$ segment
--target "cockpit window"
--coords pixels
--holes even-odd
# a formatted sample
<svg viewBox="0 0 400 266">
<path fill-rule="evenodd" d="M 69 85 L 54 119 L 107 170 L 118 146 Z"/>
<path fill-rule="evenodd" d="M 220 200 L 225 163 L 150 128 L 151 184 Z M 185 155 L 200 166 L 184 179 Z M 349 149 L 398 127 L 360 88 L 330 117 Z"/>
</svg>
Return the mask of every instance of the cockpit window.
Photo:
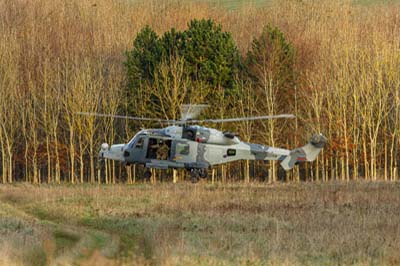
<svg viewBox="0 0 400 266">
<path fill-rule="evenodd" d="M 139 141 L 140 139 L 144 139 L 144 135 L 142 134 L 138 135 L 136 135 L 128 142 L 128 146 L 129 148 L 133 148 Z M 145 140 L 142 140 L 142 144 L 143 146 L 143 141 Z"/>
<path fill-rule="evenodd" d="M 139 148 L 139 149 L 143 148 L 144 140 L 143 136 L 142 138 L 141 136 L 136 143 L 135 148 Z"/>
</svg>

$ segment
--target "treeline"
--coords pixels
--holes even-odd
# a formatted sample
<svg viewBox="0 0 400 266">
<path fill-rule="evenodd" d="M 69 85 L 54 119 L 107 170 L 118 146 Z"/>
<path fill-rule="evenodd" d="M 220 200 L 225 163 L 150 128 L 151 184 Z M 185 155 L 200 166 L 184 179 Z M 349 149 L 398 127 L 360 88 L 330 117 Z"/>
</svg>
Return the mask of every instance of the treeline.
<svg viewBox="0 0 400 266">
<path fill-rule="evenodd" d="M 329 144 L 315 163 L 302 165 L 286 175 L 288 180 L 378 179 L 397 180 L 400 159 L 400 50 L 399 7 L 393 4 L 363 6 L 344 1 L 276 1 L 262 8 L 249 6 L 233 11 L 210 5 L 183 1 L 83 1 L 18 1 L 0 0 L 0 175 L 3 183 L 21 180 L 32 182 L 133 182 L 132 176 L 140 176 L 141 169 L 133 169 L 111 162 L 100 168 L 95 161 L 101 142 L 115 143 L 128 141 L 140 127 L 154 127 L 160 125 L 75 115 L 78 111 L 134 115 L 172 119 L 179 118 L 179 106 L 183 103 L 208 103 L 212 106 L 203 116 L 215 118 L 288 113 L 294 113 L 297 118 L 292 120 L 276 120 L 217 125 L 208 125 L 238 132 L 242 140 L 263 143 L 273 146 L 292 148 L 303 145 L 312 134 L 322 132 L 329 140 Z M 224 180 L 277 180 L 279 166 L 274 163 L 239 162 L 216 168 L 217 178 Z"/>
</svg>

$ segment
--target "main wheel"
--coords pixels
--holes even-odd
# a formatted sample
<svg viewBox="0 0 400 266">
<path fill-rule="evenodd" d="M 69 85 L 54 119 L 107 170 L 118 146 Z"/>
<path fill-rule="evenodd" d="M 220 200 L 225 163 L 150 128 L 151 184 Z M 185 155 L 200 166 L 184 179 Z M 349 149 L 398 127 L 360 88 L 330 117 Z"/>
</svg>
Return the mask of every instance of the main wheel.
<svg viewBox="0 0 400 266">
<path fill-rule="evenodd" d="M 150 180 L 152 173 L 151 175 L 151 171 L 147 170 L 144 172 L 144 177 L 146 181 L 150 181 Z"/>
<path fill-rule="evenodd" d="M 278 171 L 278 180 L 282 182 L 286 182 L 286 171 L 284 169 L 280 168 Z"/>
<path fill-rule="evenodd" d="M 204 178 L 204 179 L 208 177 L 208 171 L 205 169 L 201 169 L 199 172 L 199 174 L 200 178 Z"/>
<path fill-rule="evenodd" d="M 197 183 L 199 180 L 199 173 L 197 169 L 192 169 L 190 170 L 190 174 L 191 182 L 193 183 Z"/>
</svg>

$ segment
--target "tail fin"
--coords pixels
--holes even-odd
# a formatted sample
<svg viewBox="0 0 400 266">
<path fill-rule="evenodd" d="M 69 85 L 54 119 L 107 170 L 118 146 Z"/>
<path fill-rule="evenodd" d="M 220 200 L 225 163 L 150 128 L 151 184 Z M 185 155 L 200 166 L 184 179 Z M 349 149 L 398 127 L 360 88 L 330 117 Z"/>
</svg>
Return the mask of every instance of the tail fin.
<svg viewBox="0 0 400 266">
<path fill-rule="evenodd" d="M 315 135 L 310 139 L 309 143 L 302 147 L 291 150 L 288 156 L 282 160 L 281 165 L 285 170 L 289 170 L 293 168 L 297 163 L 305 161 L 314 161 L 324 146 L 326 145 L 327 141 L 326 137 L 325 137 L 321 134 L 317 135 Z"/>
</svg>

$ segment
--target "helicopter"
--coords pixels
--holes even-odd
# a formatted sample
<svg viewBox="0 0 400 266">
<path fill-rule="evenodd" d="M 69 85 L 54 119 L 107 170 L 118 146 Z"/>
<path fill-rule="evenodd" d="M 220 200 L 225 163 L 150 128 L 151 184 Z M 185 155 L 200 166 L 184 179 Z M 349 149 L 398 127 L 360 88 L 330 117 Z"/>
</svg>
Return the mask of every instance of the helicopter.
<svg viewBox="0 0 400 266">
<path fill-rule="evenodd" d="M 77 114 L 101 117 L 109 117 L 133 120 L 152 121 L 171 124 L 165 128 L 149 129 L 143 129 L 136 133 L 128 143 L 110 145 L 106 143 L 101 144 L 99 155 L 100 160 L 112 160 L 119 161 L 127 165 L 134 164 L 143 164 L 147 169 L 144 174 L 145 179 L 149 179 L 151 175 L 150 169 L 166 169 L 171 168 L 176 169 L 183 168 L 190 172 L 191 182 L 196 183 L 201 178 L 207 178 L 207 170 L 216 165 L 223 164 L 239 160 L 278 160 L 285 171 L 289 170 L 301 162 L 314 161 L 328 141 L 322 134 L 313 135 L 305 146 L 291 150 L 266 146 L 259 144 L 244 142 L 240 140 L 238 135 L 234 133 L 197 125 L 201 123 L 215 123 L 285 118 L 295 118 L 293 114 L 287 114 L 219 119 L 210 119 L 198 120 L 194 119 L 209 105 L 202 105 L 182 105 L 181 120 L 166 120 L 162 119 L 80 112 Z"/>
</svg>

